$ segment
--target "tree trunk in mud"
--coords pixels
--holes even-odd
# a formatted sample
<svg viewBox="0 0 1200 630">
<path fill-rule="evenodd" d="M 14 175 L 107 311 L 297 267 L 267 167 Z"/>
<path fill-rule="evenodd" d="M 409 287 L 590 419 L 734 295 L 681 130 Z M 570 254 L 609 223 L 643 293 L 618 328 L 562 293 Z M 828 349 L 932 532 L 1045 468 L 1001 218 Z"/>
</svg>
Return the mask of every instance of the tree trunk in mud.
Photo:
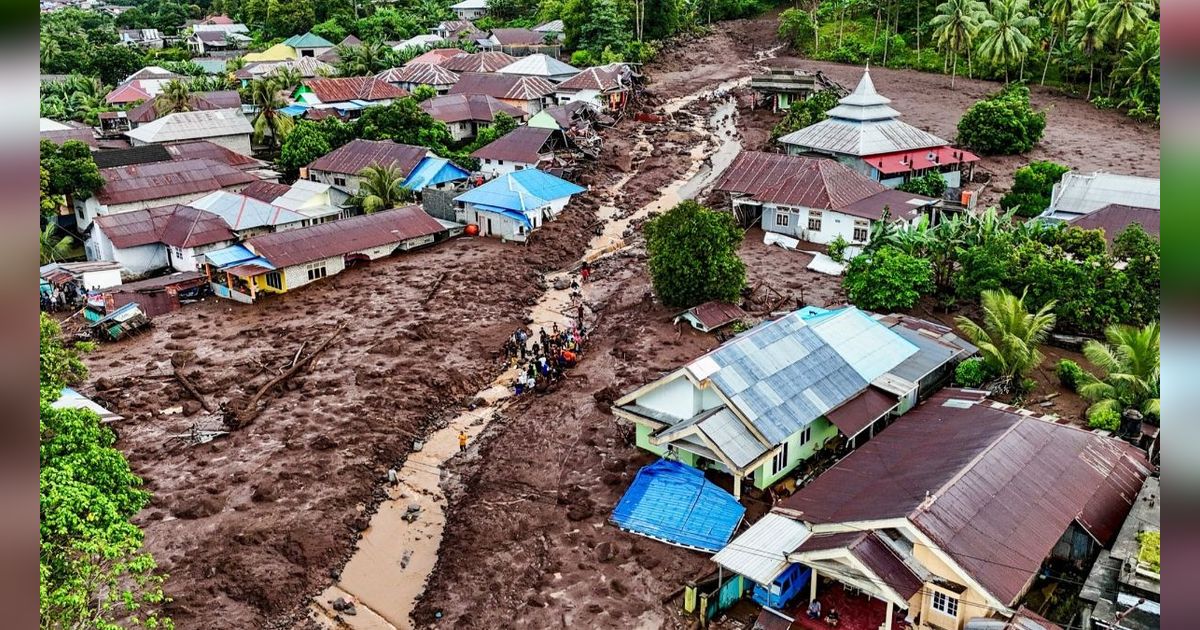
<svg viewBox="0 0 1200 630">
<path fill-rule="evenodd" d="M 1053 32 L 1047 52 L 1047 57 L 1044 66 L 1043 73 L 1041 77 L 1040 85 L 1044 86 L 1047 74 L 1057 37 L 1057 32 Z"/>
</svg>

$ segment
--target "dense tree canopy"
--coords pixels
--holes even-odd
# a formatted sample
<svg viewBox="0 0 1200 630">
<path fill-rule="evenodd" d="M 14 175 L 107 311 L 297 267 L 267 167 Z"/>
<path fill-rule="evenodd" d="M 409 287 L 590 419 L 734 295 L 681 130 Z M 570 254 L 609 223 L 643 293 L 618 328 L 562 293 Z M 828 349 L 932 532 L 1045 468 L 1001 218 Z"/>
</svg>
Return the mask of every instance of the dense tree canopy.
<svg viewBox="0 0 1200 630">
<path fill-rule="evenodd" d="M 40 145 L 40 154 L 41 166 L 48 174 L 47 193 L 53 195 L 65 195 L 71 198 L 85 199 L 104 185 L 104 180 L 99 171 L 88 145 L 78 140 L 69 140 L 59 145 L 47 139 L 42 139 Z"/>
<path fill-rule="evenodd" d="M 745 236 L 730 213 L 713 211 L 693 201 L 683 201 L 667 212 L 648 221 L 645 226 L 646 246 L 649 257 L 649 268 L 656 295 L 668 306 L 686 308 L 712 300 L 735 302 L 745 284 L 745 266 L 736 252 Z"/>
<path fill-rule="evenodd" d="M 1028 87 L 1013 84 L 973 104 L 958 122 L 958 141 L 968 147 L 986 155 L 1000 155 L 1027 153 L 1041 138 L 1045 129 L 1046 116 L 1044 112 L 1034 110 L 1030 104 Z"/>
<path fill-rule="evenodd" d="M 1052 188 L 1070 168 L 1050 161 L 1036 161 L 1015 170 L 1013 187 L 1000 200 L 1001 207 L 1006 210 L 1015 210 L 1018 216 L 1029 217 L 1036 216 L 1049 207 Z"/>
</svg>

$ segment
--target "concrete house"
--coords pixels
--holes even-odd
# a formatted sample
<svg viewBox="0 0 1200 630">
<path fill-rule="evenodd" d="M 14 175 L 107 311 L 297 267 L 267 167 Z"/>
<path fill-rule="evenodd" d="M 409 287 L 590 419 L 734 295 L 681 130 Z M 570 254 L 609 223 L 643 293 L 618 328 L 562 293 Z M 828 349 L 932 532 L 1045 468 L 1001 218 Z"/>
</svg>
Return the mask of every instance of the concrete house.
<svg viewBox="0 0 1200 630">
<path fill-rule="evenodd" d="M 969 177 L 972 165 L 980 159 L 968 151 L 953 148 L 948 141 L 899 120 L 900 113 L 889 106 L 890 100 L 876 92 L 868 70 L 863 75 L 854 92 L 839 101 L 839 105 L 827 112 L 828 118 L 810 126 L 782 136 L 778 140 L 792 156 L 810 153 L 833 157 L 866 177 L 893 188 L 913 178 L 932 172 L 940 173 L 950 189 L 962 187 L 964 172 Z"/>
<path fill-rule="evenodd" d="M 541 34 L 545 37 L 549 36 L 556 40 L 561 42 L 565 37 L 565 28 L 562 20 L 553 20 L 534 27 L 532 30 Z"/>
<path fill-rule="evenodd" d="M 447 94 L 422 101 L 419 106 L 434 119 L 445 123 L 453 139 L 460 142 L 472 139 L 477 135 L 479 129 L 491 125 L 498 114 L 503 113 L 523 122 L 529 117 L 526 111 L 488 95 L 480 94 Z"/>
<path fill-rule="evenodd" d="M 416 192 L 429 188 L 446 188 L 456 181 L 466 180 L 469 173 L 425 148 L 388 141 L 373 141 L 356 139 L 314 161 L 302 172 L 302 176 L 311 181 L 329 185 L 342 192 L 352 196 L 358 194 L 361 171 L 369 166 L 392 166 L 405 176 L 405 186 Z"/>
<path fill-rule="evenodd" d="M 475 20 L 485 16 L 488 8 L 488 0 L 464 0 L 450 6 L 450 8 L 460 20 Z"/>
<path fill-rule="evenodd" d="M 934 218 L 936 199 L 890 189 L 837 161 L 826 158 L 743 151 L 734 160 L 713 189 L 730 194 L 733 213 L 745 225 L 759 223 L 763 230 L 819 244 L 828 244 L 840 237 L 850 244 L 848 255 L 855 255 L 869 241 L 871 224 L 887 215 L 891 222 L 911 223 L 927 214 Z"/>
<path fill-rule="evenodd" d="M 81 289 L 87 291 L 93 291 L 121 285 L 122 281 L 121 269 L 120 265 L 113 262 L 101 261 L 89 261 L 87 262 L 72 262 L 52 263 L 40 266 L 39 271 L 40 278 L 54 286 L 61 286 L 68 283 L 73 282 Z"/>
<path fill-rule="evenodd" d="M 216 190 L 238 191 L 258 179 L 254 176 L 222 163 L 206 159 L 186 159 L 145 163 L 99 169 L 106 182 L 102 188 L 85 200 L 74 199 L 78 229 L 83 232 L 90 227 L 95 217 L 172 204 L 186 204 Z"/>
<path fill-rule="evenodd" d="M 343 217 L 344 213 L 342 206 L 349 200 L 349 195 L 331 185 L 300 179 L 290 185 L 264 181 L 254 182 L 240 192 L 244 195 L 280 207 L 293 211 L 307 218 L 305 225 L 313 225 L 332 221 Z"/>
<path fill-rule="evenodd" d="M 150 144 L 160 144 L 190 140 L 206 140 L 246 156 L 251 156 L 251 135 L 254 129 L 240 108 L 233 109 L 190 111 L 172 113 L 141 125 L 125 133 L 134 147 Z"/>
<path fill-rule="evenodd" d="M 1113 541 L 1150 470 L 1144 454 L 1130 444 L 985 399 L 986 392 L 948 388 L 938 393 L 776 506 L 712 558 L 715 563 L 754 582 L 755 600 L 782 592 L 781 577 L 788 576 L 790 597 L 780 597 L 771 605 L 789 617 L 802 617 L 809 601 L 820 600 L 824 612 L 837 607 L 842 625 L 855 628 L 893 628 L 899 620 L 918 630 L 1013 627 L 1017 628 L 1056 627 L 1033 614 L 1036 626 L 1023 622 L 1032 614 L 1021 606 L 1025 594 L 1037 587 L 1047 560 L 1087 562 Z"/>
<path fill-rule="evenodd" d="M 296 104 L 313 109 L 335 109 L 349 113 L 352 117 L 358 115 L 364 108 L 391 104 L 395 100 L 408 96 L 408 92 L 379 78 L 368 77 L 311 78 L 303 80 L 302 84 L 293 90 L 292 97 Z"/>
<path fill-rule="evenodd" d="M 206 271 L 217 296 L 248 303 L 265 294 L 284 293 L 341 272 L 350 263 L 377 259 L 430 244 L 446 233 L 447 228 L 414 205 L 312 226 L 253 237 L 243 243 L 207 254 L 205 260 Z"/>
<path fill-rule="evenodd" d="M 555 83 L 559 83 L 577 75 L 581 71 L 574 67 L 545 54 L 539 53 L 523 57 L 497 71 L 497 73 L 539 77 Z"/>
<path fill-rule="evenodd" d="M 456 217 L 460 223 L 478 224 L 481 235 L 522 242 L 528 238 L 529 233 L 541 227 L 544 222 L 552 220 L 560 214 L 572 196 L 587 190 L 567 181 L 536 169 L 526 169 L 503 175 L 455 197 Z"/>
<path fill-rule="evenodd" d="M 459 78 L 457 74 L 439 65 L 432 63 L 413 64 L 409 63 L 401 67 L 388 69 L 378 74 L 375 78 L 411 92 L 419 86 L 425 85 L 433 88 L 438 95 L 446 94 Z"/>
<path fill-rule="evenodd" d="M 164 38 L 158 29 L 150 28 L 143 29 L 122 29 L 118 31 L 121 44 L 134 47 L 161 49 L 164 44 Z"/>
<path fill-rule="evenodd" d="M 193 92 L 189 98 L 189 111 L 197 111 L 241 109 L 241 100 L 237 90 L 223 90 L 219 91 Z M 158 108 L 159 104 L 159 96 L 151 99 L 133 107 L 125 112 L 130 129 L 135 128 L 163 117 Z"/>
<path fill-rule="evenodd" d="M 934 389 L 945 377 L 943 366 L 951 366 L 976 350 L 944 331 L 928 343 L 915 338 L 922 333 L 897 329 L 894 323 L 851 307 L 829 310 L 808 307 L 777 320 L 765 322 L 660 379 L 619 398 L 612 408 L 614 415 L 635 424 L 638 447 L 694 466 L 718 470 L 733 476 L 734 494 L 740 497 L 743 480 L 762 491 L 784 478 L 819 449 L 832 448 L 832 441 L 840 433 L 848 446 L 871 439 L 891 418 L 915 406 L 923 386 Z"/>
<path fill-rule="evenodd" d="M 309 32 L 302 35 L 296 35 L 284 40 L 281 44 L 290 48 L 296 52 L 297 57 L 318 57 L 329 51 L 334 47 L 333 43 Z"/>
<path fill-rule="evenodd" d="M 558 104 L 564 104 L 574 101 L 583 101 L 604 111 L 613 111 L 623 109 L 631 94 L 636 77 L 631 66 L 623 63 L 613 63 L 605 65 L 588 68 L 558 84 L 556 88 L 556 99 Z"/>
<path fill-rule="evenodd" d="M 486 95 L 522 110 L 529 115 L 535 114 L 545 107 L 553 103 L 555 88 L 553 83 L 541 77 L 470 72 L 460 74 L 459 81 L 448 91 L 449 95 Z"/>
<path fill-rule="evenodd" d="M 199 269 L 199 259 L 206 252 L 225 247 L 236 242 L 237 237 L 222 218 L 215 214 L 180 204 L 173 204 L 146 209 L 97 217 L 85 247 L 89 260 L 100 260 L 118 262 L 125 273 L 137 276 L 156 270 L 169 267 L 177 271 L 195 271 Z"/>
<path fill-rule="evenodd" d="M 407 61 L 404 65 L 428 64 L 442 66 L 449 60 L 462 55 L 469 54 L 457 48 L 433 48 Z"/>
<path fill-rule="evenodd" d="M 431 29 L 431 33 L 435 34 L 444 40 L 459 42 L 464 41 L 474 41 L 485 34 L 470 21 L 465 19 L 444 21 L 437 26 Z"/>
<path fill-rule="evenodd" d="M 512 50 L 518 52 L 525 49 L 538 47 L 544 45 L 544 35 L 531 29 L 521 28 L 497 28 L 489 32 L 488 37 L 479 40 L 481 47 L 492 50 Z"/>
<path fill-rule="evenodd" d="M 491 177 L 502 175 L 525 169 L 536 168 L 545 163 L 553 160 L 555 147 L 562 147 L 561 133 L 555 130 L 537 127 L 521 126 L 472 153 L 471 157 L 477 158 L 480 163 L 479 170 Z"/>
<path fill-rule="evenodd" d="M 1039 219 L 1048 222 L 1073 221 L 1112 205 L 1156 211 L 1160 210 L 1160 179 L 1096 172 L 1087 174 L 1072 171 L 1064 174 L 1060 181 L 1052 187 L 1050 206 L 1040 215 Z"/>
<path fill-rule="evenodd" d="M 309 218 L 297 212 L 256 199 L 243 194 L 224 191 L 215 191 L 189 203 L 189 206 L 206 211 L 222 218 L 240 241 L 261 234 L 291 230 L 306 226 L 310 223 Z"/>
<path fill-rule="evenodd" d="M 122 82 L 106 95 L 105 102 L 111 105 L 127 104 L 149 99 L 161 93 L 167 83 L 173 80 L 184 79 L 181 75 L 169 71 L 159 66 L 147 66 L 125 78 Z"/>
</svg>

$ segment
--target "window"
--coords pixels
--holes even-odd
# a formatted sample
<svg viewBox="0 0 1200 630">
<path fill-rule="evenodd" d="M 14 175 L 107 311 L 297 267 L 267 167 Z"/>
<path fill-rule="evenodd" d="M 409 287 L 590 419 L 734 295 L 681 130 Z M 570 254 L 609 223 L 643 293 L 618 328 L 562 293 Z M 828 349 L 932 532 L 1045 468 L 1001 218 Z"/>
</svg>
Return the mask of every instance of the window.
<svg viewBox="0 0 1200 630">
<path fill-rule="evenodd" d="M 504 164 L 504 160 L 500 159 L 498 159 L 497 162 L 498 165 L 502 165 Z"/>
<path fill-rule="evenodd" d="M 345 177 L 336 177 L 335 175 L 334 180 L 334 185 L 339 186 L 344 186 L 346 185 L 346 181 Z"/>
<path fill-rule="evenodd" d="M 326 267 L 324 262 L 318 263 L 311 263 L 307 265 L 307 272 L 308 280 L 311 281 L 326 277 L 327 273 Z"/>
<path fill-rule="evenodd" d="M 808 426 L 800 432 L 798 441 L 798 445 L 802 446 L 808 443 L 811 439 L 812 426 Z"/>
<path fill-rule="evenodd" d="M 317 175 L 314 173 L 310 173 L 309 176 L 309 180 L 314 182 L 318 181 Z"/>
<path fill-rule="evenodd" d="M 958 599 L 957 598 L 939 591 L 934 591 L 932 595 L 931 608 L 936 611 L 940 612 L 951 617 L 957 618 Z"/>
<path fill-rule="evenodd" d="M 869 223 L 864 220 L 855 220 L 853 231 L 853 242 L 864 242 L 868 239 L 869 227 Z"/>
<path fill-rule="evenodd" d="M 789 443 L 784 441 L 780 449 L 775 455 L 772 461 L 772 475 L 777 475 L 786 468 L 789 456 Z"/>
<path fill-rule="evenodd" d="M 278 290 L 282 290 L 282 274 L 278 271 L 270 271 L 265 276 L 265 281 L 268 286 Z"/>
<path fill-rule="evenodd" d="M 775 216 L 775 225 L 779 227 L 788 227 L 790 222 L 790 217 L 786 210 L 781 209 L 777 209 Z"/>
<path fill-rule="evenodd" d="M 821 231 L 822 217 L 822 212 L 817 210 L 810 210 L 808 217 L 808 230 L 817 232 Z"/>
</svg>

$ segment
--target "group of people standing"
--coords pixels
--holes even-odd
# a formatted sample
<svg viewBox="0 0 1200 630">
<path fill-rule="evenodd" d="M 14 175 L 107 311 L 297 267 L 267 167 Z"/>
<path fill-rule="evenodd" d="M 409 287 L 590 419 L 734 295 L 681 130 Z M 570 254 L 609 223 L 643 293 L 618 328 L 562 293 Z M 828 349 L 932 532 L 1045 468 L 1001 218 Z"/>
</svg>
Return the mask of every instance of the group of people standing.
<svg viewBox="0 0 1200 630">
<path fill-rule="evenodd" d="M 563 328 L 555 321 L 549 331 L 541 327 L 536 338 L 530 344 L 531 336 L 524 328 L 516 330 L 505 343 L 504 349 L 506 361 L 512 366 L 518 368 L 518 374 L 513 384 L 514 394 L 519 395 L 531 390 L 543 392 L 563 375 L 566 370 L 575 366 L 580 357 L 587 332 L 585 321 L 586 306 L 583 301 L 579 283 L 571 282 L 571 315 Z M 586 282 L 590 275 L 590 269 L 585 261 L 580 271 L 582 280 Z"/>
<path fill-rule="evenodd" d="M 61 285 L 51 287 L 49 291 L 40 291 L 40 306 L 42 311 L 52 312 L 76 310 L 81 306 L 86 295 L 75 281 L 68 281 Z"/>
</svg>

